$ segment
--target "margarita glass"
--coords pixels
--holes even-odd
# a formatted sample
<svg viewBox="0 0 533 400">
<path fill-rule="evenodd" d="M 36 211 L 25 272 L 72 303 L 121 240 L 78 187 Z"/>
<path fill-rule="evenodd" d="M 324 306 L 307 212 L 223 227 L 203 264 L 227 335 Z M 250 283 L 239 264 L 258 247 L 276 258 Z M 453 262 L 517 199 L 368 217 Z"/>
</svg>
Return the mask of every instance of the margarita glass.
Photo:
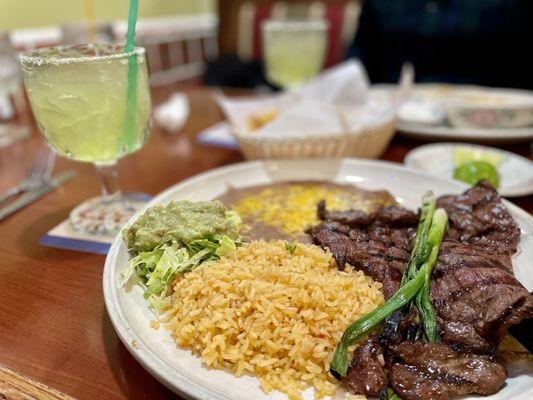
<svg viewBox="0 0 533 400">
<path fill-rule="evenodd" d="M 142 204 L 132 196 L 122 194 L 118 187 L 116 168 L 117 160 L 141 148 L 148 138 L 151 103 L 145 50 L 141 47 L 125 53 L 122 46 L 106 44 L 85 44 L 73 46 L 61 46 L 34 50 L 23 53 L 20 57 L 24 83 L 36 121 L 47 142 L 60 154 L 74 160 L 93 163 L 102 181 L 102 196 L 83 203 L 71 212 L 70 219 L 74 228 L 85 233 L 112 234 L 118 232 L 128 219 Z"/>
<path fill-rule="evenodd" d="M 265 62 L 267 78 L 270 82 L 283 88 L 291 88 L 299 86 L 310 80 L 321 71 L 324 62 L 328 40 L 327 36 L 328 24 L 326 20 L 293 21 L 275 20 L 267 20 L 262 24 L 263 46 L 263 53 Z"/>
</svg>

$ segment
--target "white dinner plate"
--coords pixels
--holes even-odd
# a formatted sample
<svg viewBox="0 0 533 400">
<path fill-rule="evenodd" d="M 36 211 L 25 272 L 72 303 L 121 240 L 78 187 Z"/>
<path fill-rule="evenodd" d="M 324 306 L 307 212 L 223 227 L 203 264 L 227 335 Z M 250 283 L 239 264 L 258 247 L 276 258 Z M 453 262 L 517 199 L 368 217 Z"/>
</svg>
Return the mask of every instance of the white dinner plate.
<svg viewBox="0 0 533 400">
<path fill-rule="evenodd" d="M 128 263 L 128 255 L 122 239 L 117 236 L 107 257 L 103 277 L 103 285 L 106 308 L 115 329 L 124 344 L 135 358 L 159 381 L 175 392 L 187 398 L 211 400 L 284 400 L 287 396 L 276 391 L 268 395 L 262 392 L 257 379 L 251 376 L 236 377 L 225 371 L 208 369 L 202 366 L 200 359 L 184 349 L 179 349 L 163 326 L 156 331 L 148 325 L 154 317 L 142 295 L 141 288 L 134 285 L 126 290 L 119 285 L 121 271 Z M 408 169 L 397 164 L 375 161 L 345 159 L 341 160 L 274 161 L 258 161 L 235 164 L 198 175 L 169 188 L 153 199 L 147 206 L 183 199 L 196 200 L 212 199 L 222 194 L 230 183 L 235 188 L 281 181 L 322 180 L 354 184 L 366 189 L 388 189 L 401 204 L 413 209 L 419 207 L 421 195 L 430 188 L 437 196 L 446 193 L 459 193 L 465 189 L 466 185 Z M 510 203 L 506 204 L 523 231 L 518 255 L 514 258 L 514 269 L 517 277 L 530 291 L 533 287 L 533 272 L 530 267 L 533 256 L 533 219 L 529 214 Z M 522 363 L 509 366 L 509 378 L 504 389 L 489 399 L 519 399 L 524 400 L 533 398 L 533 365 Z M 312 388 L 303 393 L 306 400 L 313 399 Z"/>
<path fill-rule="evenodd" d="M 511 197 L 524 196 L 533 193 L 533 162 L 519 155 L 506 151 L 497 148 L 477 145 L 460 143 L 436 143 L 420 146 L 414 149 L 407 154 L 404 160 L 404 164 L 408 167 L 442 177 L 452 179 L 455 166 L 453 158 L 453 150 L 455 146 L 469 147 L 499 154 L 501 157 L 501 161 L 497 168 L 500 175 L 500 186 L 498 190 L 500 194 L 506 197 Z"/>
</svg>

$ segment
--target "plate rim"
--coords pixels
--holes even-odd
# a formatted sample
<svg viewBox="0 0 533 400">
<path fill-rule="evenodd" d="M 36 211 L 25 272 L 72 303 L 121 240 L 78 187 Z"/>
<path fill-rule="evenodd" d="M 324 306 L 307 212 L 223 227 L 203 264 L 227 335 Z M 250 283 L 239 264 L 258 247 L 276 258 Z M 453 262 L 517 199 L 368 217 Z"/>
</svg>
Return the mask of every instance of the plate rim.
<svg viewBox="0 0 533 400">
<path fill-rule="evenodd" d="M 399 120 L 396 127 L 398 132 L 404 136 L 417 138 L 446 139 L 451 139 L 467 141 L 474 140 L 479 140 L 487 142 L 514 142 L 525 141 L 533 139 L 533 126 L 520 128 L 490 129 L 457 128 L 441 125 L 425 125 Z"/>
<path fill-rule="evenodd" d="M 119 305 L 117 283 L 113 275 L 113 261 L 122 241 L 121 235 L 119 233 L 114 239 L 105 261 L 102 277 L 103 294 L 106 311 L 116 333 L 128 351 L 145 370 L 170 390 L 187 399 L 218 400 L 231 400 L 226 395 L 189 379 L 176 369 L 172 367 L 168 372 L 168 365 L 149 349 L 135 344 L 140 338 L 128 323 L 123 311 Z M 362 165 L 387 167 L 398 171 L 402 171 L 453 184 L 459 190 L 463 190 L 468 186 L 460 182 L 432 175 L 425 172 L 411 169 L 402 164 L 381 160 L 372 160 L 352 158 L 344 158 L 340 159 L 288 160 L 258 160 L 235 163 L 205 171 L 178 182 L 165 189 L 152 198 L 147 204 L 130 219 L 128 225 L 142 212 L 147 208 L 161 201 L 160 199 L 165 197 L 182 187 L 203 179 L 233 170 L 237 170 L 270 162 L 283 163 L 318 162 L 336 162 L 340 164 L 349 163 Z M 504 204 L 515 215 L 525 219 L 533 226 L 533 217 L 523 209 L 503 199 Z M 533 387 L 522 394 L 529 392 L 533 394 Z M 167 373 L 163 372 L 167 367 Z"/>
</svg>

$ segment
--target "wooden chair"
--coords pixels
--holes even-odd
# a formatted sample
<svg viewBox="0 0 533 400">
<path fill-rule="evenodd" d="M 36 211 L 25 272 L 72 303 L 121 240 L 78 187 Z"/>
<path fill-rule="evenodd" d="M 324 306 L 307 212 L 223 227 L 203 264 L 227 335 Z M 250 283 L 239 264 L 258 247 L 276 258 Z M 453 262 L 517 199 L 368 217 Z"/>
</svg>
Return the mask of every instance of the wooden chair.
<svg viewBox="0 0 533 400">
<path fill-rule="evenodd" d="M 198 16 L 159 18 L 139 21 L 136 33 L 137 44 L 146 48 L 148 63 L 151 74 L 151 85 L 156 86 L 161 86 L 177 82 L 201 77 L 204 71 L 206 62 L 218 58 L 218 44 L 217 39 L 218 17 L 211 15 L 202 15 Z M 119 40 L 124 37 L 127 27 L 123 22 L 115 25 L 115 35 Z"/>
<path fill-rule="evenodd" d="M 61 43 L 67 45 L 73 45 L 82 43 L 86 43 L 93 40 L 89 31 L 89 25 L 84 22 L 70 22 L 61 25 L 62 38 Z M 103 21 L 98 21 L 94 27 L 94 41 L 109 43 L 113 41 L 114 37 L 111 23 Z"/>
</svg>

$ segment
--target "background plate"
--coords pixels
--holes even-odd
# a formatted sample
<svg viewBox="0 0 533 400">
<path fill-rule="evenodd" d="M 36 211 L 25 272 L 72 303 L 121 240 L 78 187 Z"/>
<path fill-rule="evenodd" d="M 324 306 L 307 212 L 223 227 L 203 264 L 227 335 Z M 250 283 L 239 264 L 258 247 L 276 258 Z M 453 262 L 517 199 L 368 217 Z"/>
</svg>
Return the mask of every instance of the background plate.
<svg viewBox="0 0 533 400">
<path fill-rule="evenodd" d="M 187 351 L 178 349 L 167 331 L 162 326 L 157 332 L 148 325 L 153 316 L 143 298 L 141 287 L 133 286 L 125 289 L 119 287 L 120 271 L 127 265 L 128 255 L 121 239 L 117 236 L 106 259 L 103 277 L 104 298 L 109 315 L 117 333 L 132 355 L 157 379 L 176 393 L 188 398 L 212 400 L 249 400 L 286 399 L 286 395 L 276 392 L 267 395 L 262 392 L 256 379 L 250 376 L 238 378 L 224 371 L 205 369 L 199 359 Z M 189 179 L 166 190 L 152 200 L 147 206 L 181 199 L 198 200 L 209 200 L 221 195 L 226 189 L 228 184 L 239 187 L 289 180 L 327 180 L 343 183 L 351 183 L 367 189 L 387 189 L 404 205 L 413 209 L 419 206 L 421 194 L 430 188 L 437 195 L 448 193 L 457 193 L 465 189 L 465 185 L 407 169 L 399 165 L 385 162 L 345 159 L 341 160 L 274 161 L 258 161 L 236 164 L 213 170 Z M 514 260 L 514 268 L 518 278 L 530 291 L 533 287 L 533 274 L 529 264 L 533 257 L 533 218 L 524 211 L 513 205 L 506 203 L 523 231 L 519 253 Z M 533 399 L 533 365 L 517 364 L 508 369 L 510 377 L 505 388 L 489 399 Z M 304 399 L 313 399 L 313 393 L 311 388 L 304 393 Z"/>
<path fill-rule="evenodd" d="M 403 121 L 399 121 L 397 125 L 397 130 L 404 136 L 426 140 L 450 140 L 467 141 L 490 143 L 509 143 L 533 140 L 533 127 L 506 129 L 477 129 L 457 128 L 445 125 L 425 125 L 407 122 Z"/>
<path fill-rule="evenodd" d="M 456 168 L 453 157 L 453 149 L 457 146 L 484 150 L 490 152 L 499 154 L 501 157 L 501 161 L 497 168 L 500 175 L 500 186 L 498 190 L 501 195 L 507 197 L 511 197 L 524 196 L 533 193 L 533 162 L 522 156 L 503 150 L 497 148 L 477 145 L 460 143 L 436 143 L 419 146 L 409 152 L 404 159 L 404 163 L 407 167 L 432 174 L 438 176 L 452 179 L 454 170 Z"/>
</svg>

